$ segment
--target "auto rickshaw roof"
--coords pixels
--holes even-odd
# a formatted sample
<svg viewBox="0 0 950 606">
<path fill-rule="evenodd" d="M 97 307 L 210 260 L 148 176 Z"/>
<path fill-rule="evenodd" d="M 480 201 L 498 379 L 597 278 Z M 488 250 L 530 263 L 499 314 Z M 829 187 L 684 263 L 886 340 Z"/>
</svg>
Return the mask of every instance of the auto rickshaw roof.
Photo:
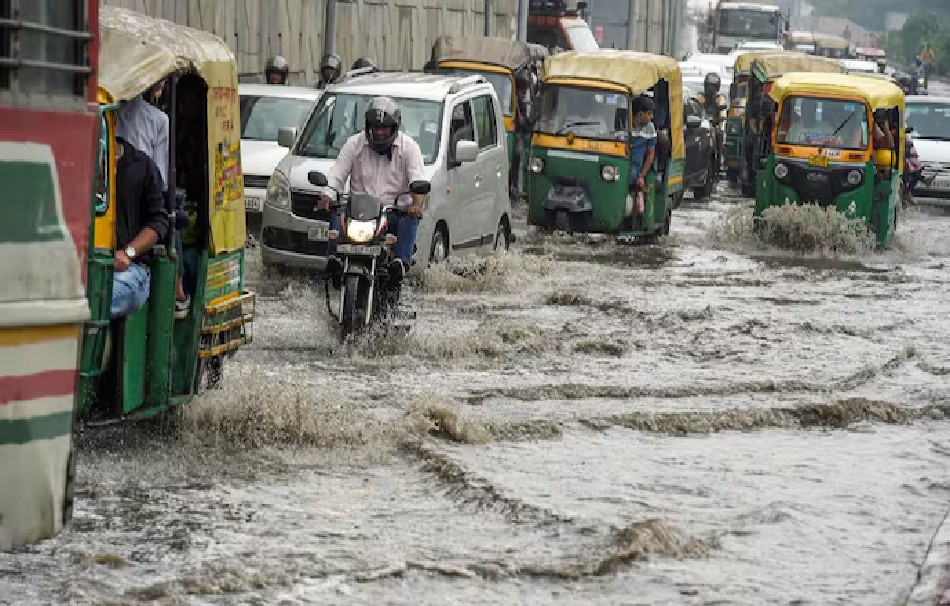
<svg viewBox="0 0 950 606">
<path fill-rule="evenodd" d="M 905 102 L 904 93 L 899 87 L 892 83 L 882 79 L 865 75 L 821 74 L 817 73 L 789 73 L 775 80 L 769 92 L 771 98 L 778 101 L 789 95 L 797 94 L 811 96 L 835 98 L 850 97 L 865 99 L 872 109 L 888 109 L 896 106 L 903 107 Z"/>
<path fill-rule="evenodd" d="M 752 63 L 756 58 L 772 55 L 779 56 L 783 55 L 794 56 L 798 56 L 802 54 L 796 51 L 762 50 L 757 51 L 751 51 L 737 55 L 735 61 L 733 69 L 735 74 L 746 74 L 750 72 Z"/>
<path fill-rule="evenodd" d="M 766 79 L 773 79 L 787 73 L 796 72 L 811 72 L 840 74 L 845 72 L 844 63 L 840 60 L 814 56 L 803 53 L 785 51 L 780 54 L 774 53 L 755 57 L 752 62 L 752 71 L 760 70 Z"/>
<path fill-rule="evenodd" d="M 603 81 L 617 84 L 629 88 L 634 95 L 652 87 L 661 79 L 670 83 L 671 93 L 680 90 L 682 86 L 681 70 L 677 62 L 672 58 L 653 54 L 633 51 L 609 49 L 603 49 L 595 51 L 570 51 L 551 56 L 544 61 L 543 78 L 578 78 Z"/>
<path fill-rule="evenodd" d="M 828 34 L 814 33 L 814 42 L 823 48 L 836 49 L 840 50 L 849 48 L 850 44 L 848 40 L 842 37 Z"/>
<path fill-rule="evenodd" d="M 213 34 L 118 7 L 102 6 L 100 10 L 100 23 L 101 45 L 99 52 L 98 83 L 117 101 L 132 99 L 169 74 L 181 70 L 195 71 L 202 75 L 221 66 L 236 74 L 233 55 L 225 43 Z"/>
<path fill-rule="evenodd" d="M 532 57 L 530 50 L 525 43 L 507 38 L 493 37 L 459 36 L 441 36 L 435 41 L 432 51 L 432 59 L 437 63 L 448 61 L 466 61 L 496 65 L 507 68 L 513 71 L 519 69 L 528 63 Z"/>
<path fill-rule="evenodd" d="M 815 36 L 812 32 L 804 31 L 789 31 L 786 35 L 788 41 L 795 43 L 813 43 L 815 40 Z"/>
</svg>

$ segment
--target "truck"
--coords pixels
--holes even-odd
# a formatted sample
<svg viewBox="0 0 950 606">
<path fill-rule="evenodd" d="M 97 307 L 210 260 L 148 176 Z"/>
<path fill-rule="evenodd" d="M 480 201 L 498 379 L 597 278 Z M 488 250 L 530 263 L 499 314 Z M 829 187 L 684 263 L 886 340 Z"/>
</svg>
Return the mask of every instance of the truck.
<svg viewBox="0 0 950 606">
<path fill-rule="evenodd" d="M 707 37 L 708 47 L 707 52 L 723 54 L 727 54 L 743 43 L 766 42 L 784 46 L 784 38 L 787 27 L 787 21 L 776 1 L 744 2 L 725 2 L 720 0 L 714 9 L 710 10 L 707 25 Z"/>
<path fill-rule="evenodd" d="M 569 50 L 582 51 L 593 51 L 599 49 L 599 45 L 587 21 L 587 2 L 575 0 L 569 4 L 567 0 L 530 0 L 527 28 L 527 42 L 542 45 L 553 53 Z"/>
</svg>

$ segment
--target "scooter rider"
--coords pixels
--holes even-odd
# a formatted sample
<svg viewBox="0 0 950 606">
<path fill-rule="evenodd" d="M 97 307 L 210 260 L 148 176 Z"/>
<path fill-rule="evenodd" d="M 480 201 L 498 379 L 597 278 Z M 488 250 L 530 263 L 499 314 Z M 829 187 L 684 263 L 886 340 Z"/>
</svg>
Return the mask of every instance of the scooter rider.
<svg viewBox="0 0 950 606">
<path fill-rule="evenodd" d="M 342 67 L 342 61 L 338 55 L 332 53 L 324 55 L 320 62 L 319 79 L 315 87 L 318 89 L 323 89 L 334 83 L 340 78 Z"/>
<path fill-rule="evenodd" d="M 401 110 L 395 101 L 388 97 L 375 97 L 365 110 L 365 130 L 350 137 L 342 147 L 336 161 L 327 176 L 329 186 L 340 192 L 349 178 L 351 193 L 370 195 L 388 203 L 398 196 L 396 214 L 390 219 L 396 221 L 396 258 L 389 267 L 389 276 L 394 284 L 400 282 L 411 262 L 425 195 L 405 193 L 413 181 L 424 180 L 422 152 L 413 138 L 401 131 Z M 327 273 L 332 276 L 340 274 L 341 266 L 335 256 L 336 241 L 331 239 L 328 252 Z M 340 218 L 335 212 L 331 220 L 331 229 L 340 231 Z M 323 194 L 320 205 L 328 206 L 330 199 Z"/>
<path fill-rule="evenodd" d="M 275 55 L 268 60 L 265 69 L 265 80 L 267 84 L 288 84 L 289 68 L 289 64 L 286 59 L 279 55 Z"/>
<path fill-rule="evenodd" d="M 721 108 L 727 106 L 727 101 L 725 96 L 720 92 L 721 84 L 721 79 L 719 75 L 715 73 L 708 73 L 704 79 L 704 90 L 697 97 L 711 123 L 714 127 L 717 147 L 717 154 L 721 159 L 724 140 L 724 134 L 721 126 L 726 120 L 726 110 Z"/>
</svg>

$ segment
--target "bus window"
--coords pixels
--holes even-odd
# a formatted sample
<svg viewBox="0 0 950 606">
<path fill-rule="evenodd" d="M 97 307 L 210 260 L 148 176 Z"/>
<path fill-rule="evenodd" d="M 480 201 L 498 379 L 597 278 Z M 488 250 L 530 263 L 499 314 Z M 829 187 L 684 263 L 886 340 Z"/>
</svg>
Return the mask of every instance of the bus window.
<svg viewBox="0 0 950 606">
<path fill-rule="evenodd" d="M 0 26 L 0 101 L 8 99 L 15 105 L 32 105 L 52 97 L 81 99 L 85 94 L 85 83 L 90 72 L 86 50 L 90 37 L 86 21 L 88 1 L 40 0 L 0 0 L 0 19 L 16 19 L 21 23 L 17 28 Z"/>
</svg>

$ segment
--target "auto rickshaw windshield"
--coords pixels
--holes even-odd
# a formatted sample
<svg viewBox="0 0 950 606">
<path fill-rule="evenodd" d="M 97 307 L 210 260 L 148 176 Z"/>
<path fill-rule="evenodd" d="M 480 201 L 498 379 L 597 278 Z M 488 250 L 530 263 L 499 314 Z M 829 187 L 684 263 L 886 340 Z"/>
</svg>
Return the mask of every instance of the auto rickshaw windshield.
<svg viewBox="0 0 950 606">
<path fill-rule="evenodd" d="M 504 115 L 509 116 L 513 114 L 513 90 L 511 80 L 507 74 L 473 69 L 451 68 L 442 68 L 439 71 L 449 75 L 460 76 L 478 75 L 483 77 L 493 86 L 501 104 Z"/>
<path fill-rule="evenodd" d="M 558 85 L 548 85 L 542 91 L 540 101 L 540 114 L 536 129 L 540 133 L 556 135 L 563 135 L 570 132 L 579 137 L 594 139 L 617 140 L 625 140 L 629 126 L 629 100 L 627 95 L 617 92 L 586 88 Z"/>
<path fill-rule="evenodd" d="M 869 147 L 869 126 L 867 106 L 855 101 L 797 96 L 790 96 L 784 100 L 776 139 L 779 144 L 818 146 L 829 148 L 864 150 Z"/>
</svg>

